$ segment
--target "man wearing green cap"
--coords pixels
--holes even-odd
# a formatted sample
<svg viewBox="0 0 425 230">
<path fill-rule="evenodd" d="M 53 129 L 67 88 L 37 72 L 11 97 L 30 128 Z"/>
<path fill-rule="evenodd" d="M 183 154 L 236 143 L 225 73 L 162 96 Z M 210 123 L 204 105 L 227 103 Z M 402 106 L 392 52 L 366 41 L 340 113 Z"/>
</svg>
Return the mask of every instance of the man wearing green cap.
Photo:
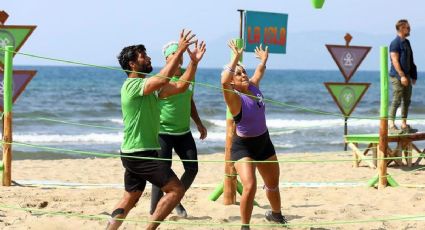
<svg viewBox="0 0 425 230">
<path fill-rule="evenodd" d="M 160 121 L 159 142 L 161 146 L 159 153 L 159 158 L 172 159 L 172 150 L 174 149 L 178 156 L 183 160 L 195 160 L 193 161 L 183 161 L 184 172 L 180 179 L 186 191 L 190 186 L 194 180 L 198 171 L 197 154 L 197 150 L 190 128 L 190 117 L 195 123 L 200 133 L 200 140 L 206 139 L 207 131 L 199 117 L 197 111 L 193 98 L 194 83 L 192 82 L 187 90 L 179 94 L 173 95 L 162 94 L 159 101 L 160 109 Z M 179 46 L 178 42 L 170 42 L 164 46 L 163 51 L 167 63 L 174 59 L 177 54 Z M 156 186 L 152 186 L 151 203 L 150 213 L 154 213 L 158 203 L 163 194 L 160 188 Z M 183 63 L 183 57 L 179 58 L 179 67 L 172 78 L 170 82 L 177 82 L 189 73 L 180 67 Z M 186 218 L 187 214 L 182 204 L 180 202 L 175 209 L 178 215 Z M 171 160 L 166 162 L 171 168 Z M 200 47 L 204 47 L 203 42 Z"/>
<path fill-rule="evenodd" d="M 198 47 L 195 35 L 183 30 L 180 35 L 179 47 L 174 58 L 168 62 L 158 75 L 147 78 L 146 77 L 153 69 L 150 60 L 143 45 L 136 45 L 125 47 L 118 56 L 119 63 L 128 76 L 121 89 L 121 99 L 124 127 L 124 138 L 121 148 L 121 160 L 125 170 L 124 178 L 125 190 L 123 197 L 114 208 L 107 229 L 112 230 L 118 229 L 129 212 L 136 205 L 144 190 L 147 181 L 159 187 L 166 193 L 159 202 L 155 211 L 152 215 L 146 229 L 156 229 L 159 225 L 180 201 L 184 194 L 184 188 L 180 181 L 168 165 L 164 161 L 152 159 L 159 157 L 157 152 L 160 148 L 158 140 L 160 114 L 158 98 L 179 93 L 186 90 L 196 71 L 198 63 L 202 58 L 205 52 L 205 45 Z M 176 82 L 170 82 L 170 78 L 176 71 L 179 66 L 179 60 L 186 50 L 189 54 L 191 61 L 187 70 L 188 74 L 182 77 L 182 81 Z M 190 51 L 189 46 L 195 42 L 195 48 Z"/>
</svg>

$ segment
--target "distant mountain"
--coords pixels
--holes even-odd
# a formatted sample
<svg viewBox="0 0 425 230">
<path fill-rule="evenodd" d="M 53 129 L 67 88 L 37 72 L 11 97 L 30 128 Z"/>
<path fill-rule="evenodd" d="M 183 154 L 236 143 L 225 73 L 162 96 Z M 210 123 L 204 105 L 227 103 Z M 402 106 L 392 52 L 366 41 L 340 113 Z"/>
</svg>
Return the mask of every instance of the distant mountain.
<svg viewBox="0 0 425 230">
<path fill-rule="evenodd" d="M 269 68 L 278 69 L 314 69 L 323 70 L 338 69 L 326 48 L 325 44 L 345 45 L 344 35 L 349 32 L 353 37 L 350 45 L 367 46 L 373 47 L 358 70 L 379 70 L 379 50 L 381 46 L 389 46 L 391 40 L 395 37 L 395 33 L 381 34 L 373 34 L 351 31 L 319 31 L 292 33 L 289 30 L 287 41 L 287 55 L 278 55 L 274 54 L 270 56 L 268 66 Z M 229 61 L 230 52 L 226 44 L 229 39 L 233 37 L 232 34 L 228 34 L 208 42 L 208 52 L 205 61 L 204 66 L 213 67 L 222 66 Z M 412 46 L 415 60 L 418 70 L 425 70 L 425 57 L 424 53 L 425 49 L 425 28 L 413 28 L 410 39 Z M 254 68 L 257 62 L 251 52 L 244 54 L 244 63 L 249 67 Z"/>
</svg>

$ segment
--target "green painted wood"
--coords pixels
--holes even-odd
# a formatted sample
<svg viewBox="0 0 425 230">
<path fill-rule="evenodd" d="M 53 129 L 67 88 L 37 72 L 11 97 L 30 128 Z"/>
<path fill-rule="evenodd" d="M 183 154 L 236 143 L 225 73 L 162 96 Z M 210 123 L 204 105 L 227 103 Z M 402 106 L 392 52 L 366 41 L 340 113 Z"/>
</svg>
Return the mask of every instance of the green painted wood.
<svg viewBox="0 0 425 230">
<path fill-rule="evenodd" d="M 349 134 L 351 135 L 346 135 L 345 134 L 344 139 L 346 143 L 379 143 L 379 134 Z M 397 142 L 403 139 L 408 139 L 412 141 L 418 141 L 425 140 L 425 133 L 421 132 L 420 133 L 406 134 L 389 134 L 388 137 L 388 142 Z"/>
<path fill-rule="evenodd" d="M 4 113 L 10 113 L 12 110 L 12 97 L 13 93 L 12 84 L 13 78 L 12 80 L 13 68 L 13 53 L 14 47 L 12 46 L 6 46 L 5 49 L 5 53 L 4 58 L 5 62 L 4 69 L 4 80 L 3 87 L 4 93 L 3 91 L 4 99 Z"/>
<path fill-rule="evenodd" d="M 380 51 L 381 59 L 380 57 L 381 77 L 381 98 L 380 117 L 383 118 L 388 118 L 388 100 L 389 102 L 388 95 L 388 47 L 384 46 L 386 47 L 381 47 Z"/>
</svg>

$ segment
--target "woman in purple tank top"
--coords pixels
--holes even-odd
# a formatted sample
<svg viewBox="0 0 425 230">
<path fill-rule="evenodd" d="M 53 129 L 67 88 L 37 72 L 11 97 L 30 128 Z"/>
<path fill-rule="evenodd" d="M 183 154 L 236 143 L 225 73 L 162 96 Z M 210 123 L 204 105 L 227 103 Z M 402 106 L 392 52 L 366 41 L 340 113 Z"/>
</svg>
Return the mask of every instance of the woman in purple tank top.
<svg viewBox="0 0 425 230">
<path fill-rule="evenodd" d="M 263 95 L 259 89 L 259 85 L 265 71 L 268 57 L 268 47 L 262 48 L 262 46 L 256 47 L 255 56 L 260 59 L 260 63 L 256 69 L 254 75 L 249 79 L 245 70 L 238 62 L 243 50 L 237 48 L 235 42 L 231 41 L 228 44 L 233 52 L 234 57 L 228 65 L 224 67 L 221 77 L 224 99 L 236 123 L 236 134 L 232 139 L 231 158 L 235 163 L 235 167 L 240 177 L 243 187 L 243 191 L 240 206 L 242 229 L 249 229 L 249 224 L 253 208 L 253 204 L 257 186 L 255 173 L 257 168 L 264 181 L 264 189 L 272 209 L 266 212 L 265 217 L 268 221 L 284 224 L 288 222 L 281 213 L 281 201 L 279 187 L 279 166 L 274 147 L 270 139 L 266 124 L 265 111 L 265 104 L 263 100 Z M 260 161 L 269 161 L 263 163 Z"/>
</svg>

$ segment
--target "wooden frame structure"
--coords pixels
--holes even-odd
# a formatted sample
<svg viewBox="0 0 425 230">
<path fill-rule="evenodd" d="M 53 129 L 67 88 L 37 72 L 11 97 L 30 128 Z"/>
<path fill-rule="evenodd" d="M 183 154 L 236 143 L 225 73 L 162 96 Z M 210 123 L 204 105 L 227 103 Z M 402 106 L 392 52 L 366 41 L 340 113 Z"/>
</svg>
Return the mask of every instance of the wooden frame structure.
<svg viewBox="0 0 425 230">
<path fill-rule="evenodd" d="M 425 151 L 425 147 L 422 151 L 412 142 L 416 141 L 420 141 L 425 140 L 425 132 L 420 133 L 406 134 L 392 135 L 388 135 L 388 143 L 397 143 L 396 149 L 391 149 L 389 145 L 387 148 L 386 157 L 404 157 L 408 167 L 419 164 L 424 157 Z M 373 168 L 377 168 L 377 157 L 379 138 L 379 134 L 359 134 L 355 135 L 346 135 L 344 139 L 353 152 L 354 162 L 353 167 L 359 167 L 360 162 L 363 160 L 369 167 Z M 392 160 L 387 160 L 387 166 L 394 161 L 395 164 L 399 166 L 404 166 L 402 159 L 396 159 Z M 414 150 L 420 155 L 413 164 L 412 154 Z M 367 148 L 362 152 L 358 147 L 359 144 L 367 144 Z M 373 159 L 371 160 L 366 158 L 369 151 L 372 151 Z"/>
</svg>

